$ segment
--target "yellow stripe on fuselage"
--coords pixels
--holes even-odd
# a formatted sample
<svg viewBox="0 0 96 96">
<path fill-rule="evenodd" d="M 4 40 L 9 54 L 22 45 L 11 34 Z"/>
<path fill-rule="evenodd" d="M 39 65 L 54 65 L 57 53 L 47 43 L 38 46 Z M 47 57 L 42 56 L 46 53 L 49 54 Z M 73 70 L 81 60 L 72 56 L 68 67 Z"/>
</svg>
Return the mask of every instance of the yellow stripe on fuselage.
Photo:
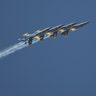
<svg viewBox="0 0 96 96">
<path fill-rule="evenodd" d="M 67 30 L 60 29 L 59 31 L 62 33 L 66 31 Z"/>
<path fill-rule="evenodd" d="M 47 32 L 45 33 L 49 36 L 53 35 L 49 32 Z"/>
<path fill-rule="evenodd" d="M 72 31 L 73 31 L 77 30 L 74 28 L 69 29 Z"/>
<path fill-rule="evenodd" d="M 34 36 L 35 39 L 40 40 L 40 37 L 38 36 Z"/>
</svg>

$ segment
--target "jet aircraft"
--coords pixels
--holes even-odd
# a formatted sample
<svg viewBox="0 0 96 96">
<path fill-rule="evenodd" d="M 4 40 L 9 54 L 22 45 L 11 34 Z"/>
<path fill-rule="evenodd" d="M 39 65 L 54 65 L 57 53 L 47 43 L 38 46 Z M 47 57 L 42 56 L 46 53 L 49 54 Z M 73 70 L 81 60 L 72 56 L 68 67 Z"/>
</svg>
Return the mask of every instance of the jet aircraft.
<svg viewBox="0 0 96 96">
<path fill-rule="evenodd" d="M 83 22 L 75 25 L 69 30 L 73 31 L 77 30 L 82 27 L 89 23 L 87 20 L 86 22 Z"/>
<path fill-rule="evenodd" d="M 61 34 L 62 35 L 67 36 L 69 31 L 72 30 L 70 31 L 74 31 L 84 26 L 89 23 L 87 20 L 87 22 L 83 22 L 78 24 L 74 22 L 64 26 L 65 25 L 60 24 L 62 25 L 58 25 L 52 28 L 49 27 L 42 30 L 38 30 L 33 33 L 34 34 L 29 34 L 28 32 L 22 35 L 29 38 L 25 39 L 23 38 L 21 39 L 17 39 L 23 41 L 24 42 L 26 43 L 24 44 L 29 43 L 27 44 L 32 45 L 32 42 L 34 38 L 40 41 L 43 41 L 45 34 L 46 34 L 50 37 L 56 38 L 57 37 L 57 33 L 60 32 Z"/>
<path fill-rule="evenodd" d="M 30 46 L 32 43 L 33 38 L 37 39 L 38 40 L 43 41 L 44 37 L 45 33 L 46 34 L 51 37 L 55 38 L 57 35 L 58 30 L 64 25 L 58 25 L 50 29 L 50 27 L 46 28 L 42 30 L 40 30 L 34 31 L 37 33 L 32 36 L 29 35 L 31 34 L 26 33 L 22 35 L 25 36 L 30 36 L 28 42 Z"/>
<path fill-rule="evenodd" d="M 51 28 L 48 28 L 50 27 L 46 28 L 42 30 L 38 30 L 34 33 L 33 34 L 29 34 L 28 32 L 22 35 L 29 38 L 25 39 L 21 39 L 22 42 L 23 40 L 26 44 L 27 39 L 28 40 L 28 44 L 31 45 L 34 37 L 36 39 L 42 41 L 43 41 L 45 33 L 46 32 Z M 20 40 L 19 38 L 18 40 Z"/>
<path fill-rule="evenodd" d="M 58 25 L 54 27 L 48 30 L 50 31 L 46 32 L 46 34 L 50 37 L 56 38 L 57 36 L 58 31 L 60 30 L 63 25 Z"/>
<path fill-rule="evenodd" d="M 73 26 L 77 23 L 71 23 L 69 24 L 64 26 L 58 31 L 61 32 L 61 35 L 64 35 L 66 38 L 70 29 L 71 31 L 71 28 L 73 28 Z"/>
<path fill-rule="evenodd" d="M 67 37 L 70 30 L 73 31 L 74 31 L 84 26 L 89 23 L 88 20 L 87 22 L 83 22 L 78 24 L 76 23 L 71 23 L 62 27 L 62 29 L 58 30 L 62 33 L 60 34 L 65 36 L 66 37 Z"/>
</svg>

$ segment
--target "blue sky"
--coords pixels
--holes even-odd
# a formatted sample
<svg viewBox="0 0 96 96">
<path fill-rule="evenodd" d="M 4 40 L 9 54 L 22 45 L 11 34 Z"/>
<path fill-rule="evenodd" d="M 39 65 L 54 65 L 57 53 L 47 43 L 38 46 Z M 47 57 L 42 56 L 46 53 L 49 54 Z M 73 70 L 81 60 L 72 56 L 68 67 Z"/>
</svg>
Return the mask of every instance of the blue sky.
<svg viewBox="0 0 96 96">
<path fill-rule="evenodd" d="M 0 96 L 65 96 L 82 96 L 95 96 L 96 94 L 96 42 L 95 44 L 96 38 L 95 26 L 96 24 L 96 11 L 95 13 L 96 5 L 96 1 L 94 0 L 81 0 L 49 0 L 0 0 L 0 50 L 1 50 L 17 43 L 19 41 L 15 40 L 22 35 L 24 33 L 28 31 L 28 32 L 32 33 L 36 30 L 38 29 L 42 29 L 46 27 L 52 27 L 59 24 L 67 24 L 71 22 L 75 22 L 90 21 L 90 24 L 87 25 L 79 30 L 75 32 L 70 32 L 68 38 L 65 38 L 59 35 L 58 38 L 54 39 L 50 38 L 44 41 L 45 42 L 40 42 L 30 47 L 25 48 L 0 60 Z"/>
</svg>

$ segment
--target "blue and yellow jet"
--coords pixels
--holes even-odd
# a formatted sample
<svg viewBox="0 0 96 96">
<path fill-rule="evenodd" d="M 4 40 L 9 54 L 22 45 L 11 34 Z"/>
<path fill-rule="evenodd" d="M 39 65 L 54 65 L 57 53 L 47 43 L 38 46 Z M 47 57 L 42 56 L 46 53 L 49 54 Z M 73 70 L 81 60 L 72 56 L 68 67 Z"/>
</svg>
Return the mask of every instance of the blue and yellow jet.
<svg viewBox="0 0 96 96">
<path fill-rule="evenodd" d="M 27 41 L 29 45 L 32 45 L 32 42 L 34 38 L 40 41 L 43 41 L 45 35 L 49 35 L 47 36 L 55 38 L 57 37 L 57 33 L 60 32 L 62 36 L 63 35 L 66 37 L 71 29 L 71 31 L 74 31 L 84 26 L 89 23 L 87 20 L 87 22 L 83 22 L 78 24 L 74 22 L 67 25 L 61 25 L 63 24 L 59 25 L 58 25 L 52 28 L 49 27 L 42 30 L 38 30 L 33 33 L 34 34 L 29 34 L 28 32 L 22 35 L 29 38 L 25 39 L 24 38 L 22 39 L 17 39 L 22 41 L 25 42 L 26 45 Z"/>
</svg>

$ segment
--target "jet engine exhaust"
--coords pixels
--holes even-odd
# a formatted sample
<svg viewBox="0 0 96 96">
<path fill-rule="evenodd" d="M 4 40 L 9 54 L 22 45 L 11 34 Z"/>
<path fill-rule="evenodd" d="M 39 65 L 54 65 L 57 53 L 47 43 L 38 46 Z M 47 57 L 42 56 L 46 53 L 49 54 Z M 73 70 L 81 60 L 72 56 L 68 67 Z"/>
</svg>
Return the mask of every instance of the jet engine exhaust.
<svg viewBox="0 0 96 96">
<path fill-rule="evenodd" d="M 1 51 L 0 52 L 0 59 L 13 53 L 15 53 L 15 52 L 20 50 L 24 48 L 29 46 L 28 42 L 26 45 L 25 42 L 20 42 L 8 48 Z M 33 40 L 32 44 L 34 44 L 38 42 L 40 40 Z M 46 39 L 50 36 L 45 36 L 44 39 Z"/>
</svg>

